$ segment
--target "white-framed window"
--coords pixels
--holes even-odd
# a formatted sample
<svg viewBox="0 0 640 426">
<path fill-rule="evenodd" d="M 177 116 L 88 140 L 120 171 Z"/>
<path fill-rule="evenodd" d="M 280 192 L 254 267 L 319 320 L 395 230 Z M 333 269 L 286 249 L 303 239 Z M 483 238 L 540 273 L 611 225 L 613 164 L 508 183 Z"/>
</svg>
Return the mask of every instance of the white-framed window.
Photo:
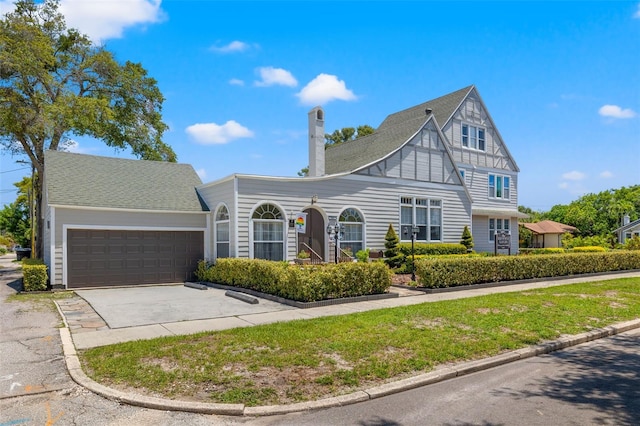
<svg viewBox="0 0 640 426">
<path fill-rule="evenodd" d="M 278 261 L 284 260 L 285 240 L 285 225 L 284 216 L 278 207 L 269 203 L 265 203 L 256 208 L 251 217 L 253 253 L 253 258 L 264 259 Z"/>
<path fill-rule="evenodd" d="M 510 219 L 506 218 L 489 218 L 489 241 L 492 242 L 495 240 L 495 233 L 499 231 L 503 231 L 510 232 Z"/>
<path fill-rule="evenodd" d="M 340 242 L 340 248 L 343 250 L 350 249 L 354 256 L 359 251 L 363 249 L 364 243 L 364 222 L 363 217 L 359 211 L 354 208 L 347 208 L 339 215 L 339 223 L 341 224 L 344 234 L 342 239 Z"/>
<path fill-rule="evenodd" d="M 505 176 L 493 174 L 488 174 L 488 194 L 489 198 L 494 198 L 508 200 L 510 199 L 510 176 Z"/>
<path fill-rule="evenodd" d="M 401 212 L 400 229 L 405 225 L 412 226 L 415 224 L 418 228 L 418 233 L 416 236 L 416 241 L 442 241 L 442 201 L 437 199 L 431 199 L 416 197 L 401 197 Z M 400 240 L 410 240 L 411 236 L 400 235 Z"/>
<path fill-rule="evenodd" d="M 230 236 L 229 227 L 230 222 L 228 209 L 226 205 L 221 205 L 216 212 L 214 223 L 215 231 L 214 230 L 215 238 L 215 246 L 216 250 L 215 254 L 216 258 L 227 258 L 230 254 Z"/>
<path fill-rule="evenodd" d="M 483 128 L 463 123 L 461 125 L 462 145 L 463 147 L 485 151 L 486 147 L 486 132 L 484 128 Z"/>
</svg>

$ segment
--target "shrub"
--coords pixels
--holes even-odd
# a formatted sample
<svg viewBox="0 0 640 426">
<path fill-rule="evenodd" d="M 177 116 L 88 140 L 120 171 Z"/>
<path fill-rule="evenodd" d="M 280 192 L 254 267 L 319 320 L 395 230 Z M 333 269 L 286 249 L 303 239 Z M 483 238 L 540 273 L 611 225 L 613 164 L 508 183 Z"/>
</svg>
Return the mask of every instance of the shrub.
<svg viewBox="0 0 640 426">
<path fill-rule="evenodd" d="M 588 236 L 582 237 L 578 236 L 574 236 L 568 233 L 562 236 L 562 244 L 565 249 L 570 249 L 578 247 L 593 246 L 599 246 L 605 248 L 613 248 L 613 243 L 610 236 Z"/>
<path fill-rule="evenodd" d="M 46 265 L 42 264 L 42 261 L 38 259 L 28 259 L 28 261 L 23 261 L 22 272 L 23 270 L 23 291 L 43 291 L 47 290 L 47 269 Z"/>
<path fill-rule="evenodd" d="M 307 302 L 364 295 L 385 293 L 391 285 L 391 273 L 387 266 L 381 262 L 361 263 L 354 262 L 334 264 L 305 266 L 291 265 L 285 262 L 277 262 L 255 259 L 226 258 L 217 260 L 215 266 L 202 260 L 198 265 L 196 275 L 199 281 L 210 282 L 240 287 L 302 302 Z"/>
<path fill-rule="evenodd" d="M 492 282 L 549 277 L 623 270 L 640 269 L 640 252 L 632 251 L 621 251 L 619 252 L 575 253 L 560 254 L 553 256 L 518 256 L 435 258 L 416 260 L 416 271 L 421 286 L 432 288 L 447 287 Z"/>
<path fill-rule="evenodd" d="M 567 252 L 562 248 L 522 248 L 520 249 L 519 250 L 520 254 L 524 255 L 528 255 L 555 254 L 561 254 Z"/>
<path fill-rule="evenodd" d="M 461 238 L 460 244 L 464 245 L 467 249 L 468 250 L 472 249 L 474 245 L 473 238 L 473 237 L 468 227 L 468 226 L 465 225 Z"/>
<path fill-rule="evenodd" d="M 0 255 L 4 255 L 8 253 L 8 249 L 6 247 L 2 246 L 0 246 Z"/>
<path fill-rule="evenodd" d="M 624 249 L 629 250 L 640 250 L 640 236 L 636 235 L 635 235 L 630 239 L 629 239 L 625 242 Z"/>
<path fill-rule="evenodd" d="M 415 255 L 429 255 L 433 256 L 459 254 L 467 254 L 467 249 L 463 244 L 445 243 L 414 243 L 414 251 Z M 401 253 L 406 256 L 410 256 L 412 253 L 412 243 L 400 243 L 398 247 Z"/>
<path fill-rule="evenodd" d="M 369 260 L 370 249 L 368 248 L 364 250 L 360 250 L 356 252 L 356 258 L 358 262 L 368 262 Z"/>
<path fill-rule="evenodd" d="M 396 268 L 400 267 L 403 261 L 403 255 L 399 251 L 398 245 L 399 243 L 399 239 L 394 229 L 392 224 L 389 224 L 388 230 L 385 236 L 385 246 L 386 250 L 384 251 L 385 262 L 390 268 Z"/>
<path fill-rule="evenodd" d="M 572 252 L 578 253 L 580 252 L 584 253 L 589 252 L 604 252 L 607 250 L 603 247 L 599 246 L 581 246 L 577 247 L 573 247 Z"/>
</svg>

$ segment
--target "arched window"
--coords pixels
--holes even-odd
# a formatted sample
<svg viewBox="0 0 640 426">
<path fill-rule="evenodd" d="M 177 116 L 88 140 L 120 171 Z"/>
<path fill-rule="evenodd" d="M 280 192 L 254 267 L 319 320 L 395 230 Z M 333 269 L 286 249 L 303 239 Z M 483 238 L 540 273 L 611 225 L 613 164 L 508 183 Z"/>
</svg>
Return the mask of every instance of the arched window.
<svg viewBox="0 0 640 426">
<path fill-rule="evenodd" d="M 259 206 L 254 212 L 251 219 L 253 230 L 253 257 L 263 259 L 279 261 L 284 259 L 284 243 L 285 239 L 284 232 L 285 228 L 284 223 L 284 216 L 277 206 L 267 203 Z"/>
<path fill-rule="evenodd" d="M 221 205 L 216 212 L 214 224 L 215 228 L 215 242 L 216 252 L 215 254 L 216 258 L 225 258 L 230 256 L 230 237 L 229 226 L 230 222 L 228 209 L 225 205 Z"/>
<path fill-rule="evenodd" d="M 342 240 L 340 242 L 340 248 L 344 251 L 350 250 L 354 256 L 359 251 L 363 249 L 363 231 L 364 221 L 359 211 L 354 208 L 347 208 L 339 215 L 339 222 L 344 233 Z"/>
</svg>

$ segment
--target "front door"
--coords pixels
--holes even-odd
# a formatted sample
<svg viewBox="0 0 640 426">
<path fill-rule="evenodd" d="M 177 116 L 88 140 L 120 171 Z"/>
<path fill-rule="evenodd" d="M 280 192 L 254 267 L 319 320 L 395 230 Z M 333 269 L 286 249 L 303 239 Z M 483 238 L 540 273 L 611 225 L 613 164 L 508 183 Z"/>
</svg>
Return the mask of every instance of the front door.
<svg viewBox="0 0 640 426">
<path fill-rule="evenodd" d="M 298 234 L 298 253 L 302 250 L 309 252 L 311 251 L 310 256 L 312 263 L 325 262 L 325 230 L 324 219 L 321 213 L 317 209 L 309 208 L 302 212 L 307 213 L 307 221 L 306 232 Z"/>
</svg>

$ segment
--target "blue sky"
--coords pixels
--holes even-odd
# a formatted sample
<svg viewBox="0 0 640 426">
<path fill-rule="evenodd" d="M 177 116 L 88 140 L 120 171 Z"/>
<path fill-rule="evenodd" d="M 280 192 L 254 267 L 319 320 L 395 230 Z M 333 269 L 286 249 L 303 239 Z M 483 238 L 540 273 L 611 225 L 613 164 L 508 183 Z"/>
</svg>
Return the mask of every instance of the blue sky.
<svg viewBox="0 0 640 426">
<path fill-rule="evenodd" d="M 69 26 L 75 26 L 114 53 L 118 60 L 140 62 L 156 80 L 165 97 L 163 119 L 170 127 L 164 139 L 177 153 L 179 162 L 192 164 L 205 183 L 236 172 L 265 175 L 293 176 L 307 164 L 307 112 L 316 105 L 324 106 L 326 131 L 366 124 L 377 127 L 387 115 L 472 84 L 476 86 L 520 170 L 518 203 L 543 212 L 556 204 L 566 204 L 587 193 L 640 184 L 640 5 L 639 1 L 474 2 L 382 2 L 238 1 L 128 0 L 60 0 Z M 0 205 L 14 201 L 13 183 L 31 171 L 14 162 L 19 159 L 2 153 Z M 74 137 L 73 151 L 97 155 L 131 157 L 127 151 L 117 152 L 95 140 Z M 0 0 L 0 12 L 5 14 L 13 2 Z"/>
</svg>

